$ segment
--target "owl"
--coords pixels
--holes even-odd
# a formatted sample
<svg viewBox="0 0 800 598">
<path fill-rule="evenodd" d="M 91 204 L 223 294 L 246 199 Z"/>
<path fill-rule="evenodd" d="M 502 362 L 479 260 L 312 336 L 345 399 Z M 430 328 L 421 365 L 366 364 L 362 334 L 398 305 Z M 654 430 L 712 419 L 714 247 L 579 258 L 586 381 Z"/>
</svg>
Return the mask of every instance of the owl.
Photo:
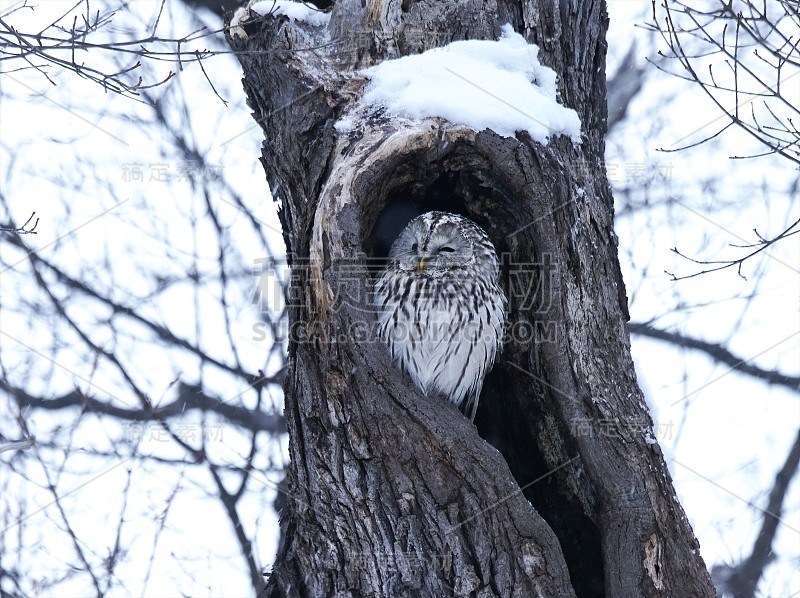
<svg viewBox="0 0 800 598">
<path fill-rule="evenodd" d="M 404 369 L 426 396 L 441 396 L 450 400 L 470 419 L 474 419 L 484 378 L 501 348 L 506 315 L 507 299 L 499 283 L 499 262 L 494 246 L 484 231 L 469 219 L 447 212 L 428 212 L 413 219 L 392 244 L 387 265 L 375 283 L 375 302 L 378 314 L 378 335 L 388 346 L 392 359 Z"/>
</svg>

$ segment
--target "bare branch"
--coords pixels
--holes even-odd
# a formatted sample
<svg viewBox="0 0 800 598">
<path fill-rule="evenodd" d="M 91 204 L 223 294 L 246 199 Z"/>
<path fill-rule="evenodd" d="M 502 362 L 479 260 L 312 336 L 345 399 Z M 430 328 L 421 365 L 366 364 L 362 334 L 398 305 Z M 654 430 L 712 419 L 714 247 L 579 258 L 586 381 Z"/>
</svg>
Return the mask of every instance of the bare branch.
<svg viewBox="0 0 800 598">
<path fill-rule="evenodd" d="M 800 134 L 793 123 L 800 115 L 800 109 L 792 97 L 784 93 L 786 83 L 800 75 L 800 46 L 795 32 L 799 23 L 796 2 L 785 0 L 770 3 L 770 9 L 755 0 L 747 0 L 736 3 L 720 1 L 706 11 L 679 0 L 665 0 L 658 7 L 653 0 L 653 21 L 651 29 L 660 33 L 670 53 L 658 52 L 662 57 L 676 61 L 679 67 L 673 72 L 656 65 L 662 70 L 696 83 L 714 103 L 729 123 L 714 135 L 706 135 L 698 142 L 685 145 L 691 147 L 712 139 L 730 126 L 736 125 L 768 148 L 769 152 L 749 154 L 738 158 L 778 154 L 800 166 Z M 760 110 L 773 123 L 765 125 L 759 114 Z M 726 65 L 729 72 L 715 70 L 714 65 Z M 749 114 L 741 108 L 749 104 Z"/>
<path fill-rule="evenodd" d="M 17 235 L 38 234 L 35 229 L 37 228 L 39 222 L 39 218 L 36 219 L 32 227 L 28 228 L 31 221 L 37 213 L 33 212 L 26 222 L 22 225 L 18 227 L 11 225 L 0 225 L 0 232 L 9 232 Z"/>
<path fill-rule="evenodd" d="M 237 509 L 237 503 L 241 493 L 233 494 L 229 493 L 224 485 L 215 465 L 209 462 L 209 470 L 216 485 L 218 490 L 218 495 L 232 524 L 244 558 L 247 563 L 251 579 L 251 583 L 259 595 L 263 591 L 266 586 L 262 573 L 256 562 L 254 557 L 252 544 L 245 531 Z"/>
<path fill-rule="evenodd" d="M 48 398 L 36 397 L 22 389 L 12 386 L 6 379 L 0 379 L 0 388 L 14 397 L 20 407 L 29 407 L 48 410 L 58 410 L 79 407 L 85 410 L 111 416 L 130 421 L 161 421 L 180 416 L 191 409 L 212 412 L 245 429 L 253 431 L 264 431 L 274 434 L 286 433 L 285 421 L 282 415 L 251 410 L 210 397 L 196 387 L 180 383 L 178 395 L 173 402 L 150 409 L 130 409 L 118 407 L 106 401 L 99 400 L 76 390 L 58 397 Z"/>
<path fill-rule="evenodd" d="M 172 345 L 185 349 L 221 369 L 241 377 L 253 385 L 280 384 L 282 379 L 282 375 L 264 376 L 261 372 L 257 374 L 246 371 L 238 366 L 225 363 L 209 355 L 196 346 L 171 332 L 168 328 L 142 317 L 132 307 L 118 303 L 105 296 L 84 282 L 71 277 L 55 265 L 24 244 L 21 240 L 15 237 L 9 241 L 26 252 L 27 256 L 36 273 L 36 265 L 44 266 L 55 274 L 59 280 L 69 288 L 78 291 L 87 296 L 97 300 L 112 308 L 115 314 L 122 314 L 147 328 L 156 334 L 158 338 Z"/>
<path fill-rule="evenodd" d="M 609 132 L 620 122 L 624 119 L 629 105 L 641 89 L 644 78 L 644 68 L 637 65 L 636 59 L 637 53 L 637 47 L 634 41 L 629 49 L 613 77 L 607 82 L 608 128 Z"/>
<path fill-rule="evenodd" d="M 800 392 L 800 376 L 790 376 L 774 370 L 766 370 L 751 364 L 744 359 L 737 356 L 721 345 L 705 341 L 678 333 L 660 329 L 649 323 L 630 322 L 628 326 L 631 333 L 654 339 L 665 341 L 680 347 L 689 348 L 703 352 L 715 361 L 726 365 L 739 372 L 769 383 L 785 387 L 794 392 Z"/>
<path fill-rule="evenodd" d="M 670 250 L 674 253 L 696 264 L 713 266 L 690 275 L 678 276 L 673 273 L 664 271 L 675 281 L 683 280 L 733 267 L 737 267 L 737 272 L 740 277 L 746 279 L 741 270 L 745 261 L 757 255 L 776 243 L 782 240 L 800 232 L 800 230 L 796 230 L 800 224 L 800 218 L 788 226 L 780 233 L 771 239 L 766 239 L 756 230 L 754 231 L 758 239 L 756 243 L 739 245 L 731 244 L 731 247 L 748 249 L 754 249 L 739 258 L 728 260 L 700 260 L 692 258 L 684 254 L 674 247 Z"/>
<path fill-rule="evenodd" d="M 181 37 L 163 37 L 157 32 L 164 5 L 163 1 L 149 35 L 133 39 L 96 43 L 89 40 L 111 28 L 115 12 L 111 11 L 102 13 L 98 10 L 91 17 L 88 0 L 85 14 L 81 14 L 81 23 L 74 12 L 82 2 L 78 2 L 43 30 L 33 33 L 19 31 L 9 20 L 10 12 L 0 16 L 0 62 L 23 60 L 32 68 L 38 71 L 55 85 L 46 71 L 51 67 L 61 68 L 102 86 L 104 90 L 137 99 L 142 90 L 162 85 L 176 75 L 171 69 L 166 76 L 147 83 L 138 73 L 144 60 L 155 62 L 197 62 L 224 51 L 218 50 L 182 48 L 206 37 L 219 35 L 222 30 L 210 31 L 202 28 Z M 78 56 L 87 51 L 96 62 L 101 62 L 105 53 L 131 55 L 132 63 L 116 72 L 106 72 L 104 68 L 88 65 Z M 5 74 L 19 69 L 13 68 L 0 73 Z M 24 7 L 34 10 L 34 7 L 25 3 Z M 67 20 L 71 21 L 69 25 L 62 24 Z"/>
<path fill-rule="evenodd" d="M 712 575 L 720 595 L 732 595 L 735 598 L 751 598 L 755 596 L 757 587 L 765 569 L 775 557 L 772 547 L 780 520 L 784 500 L 790 484 L 800 465 L 800 431 L 782 467 L 776 476 L 775 483 L 770 492 L 761 527 L 754 543 L 753 549 L 749 557 L 736 566 L 720 564 L 713 566 Z"/>
<path fill-rule="evenodd" d="M 0 443 L 0 453 L 8 451 L 17 450 L 27 450 L 33 447 L 36 441 L 36 437 L 33 435 L 31 435 L 20 441 L 13 441 L 5 443 Z"/>
</svg>

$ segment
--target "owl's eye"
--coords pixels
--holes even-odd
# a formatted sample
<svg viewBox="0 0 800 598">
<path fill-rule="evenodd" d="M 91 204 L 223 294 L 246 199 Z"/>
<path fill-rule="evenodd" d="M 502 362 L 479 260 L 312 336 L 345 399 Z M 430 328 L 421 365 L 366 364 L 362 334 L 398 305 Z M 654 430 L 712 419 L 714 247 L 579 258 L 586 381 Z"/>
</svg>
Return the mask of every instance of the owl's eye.
<svg viewBox="0 0 800 598">
<path fill-rule="evenodd" d="M 439 252 L 445 252 L 450 253 L 455 251 L 455 249 L 451 247 L 447 246 L 445 246 L 440 248 L 439 247 Z"/>
<path fill-rule="evenodd" d="M 415 243 L 411 245 L 411 250 L 415 252 L 418 250 L 418 245 L 419 244 Z"/>
</svg>

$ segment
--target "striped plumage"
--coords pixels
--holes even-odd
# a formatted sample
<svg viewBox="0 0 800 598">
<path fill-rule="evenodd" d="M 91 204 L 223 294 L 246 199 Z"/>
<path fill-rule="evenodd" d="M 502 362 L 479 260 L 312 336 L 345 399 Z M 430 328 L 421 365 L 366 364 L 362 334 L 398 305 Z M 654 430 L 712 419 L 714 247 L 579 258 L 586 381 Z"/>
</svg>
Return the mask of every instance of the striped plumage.
<svg viewBox="0 0 800 598">
<path fill-rule="evenodd" d="M 428 396 L 442 395 L 457 405 L 467 417 L 474 418 L 483 381 L 501 347 L 507 301 L 499 282 L 499 262 L 494 246 L 484 231 L 470 220 L 454 214 L 442 212 L 428 212 L 412 220 L 393 243 L 387 264 L 375 285 L 375 300 L 378 311 L 380 337 L 387 343 L 393 360 L 406 370 L 417 385 Z"/>
</svg>

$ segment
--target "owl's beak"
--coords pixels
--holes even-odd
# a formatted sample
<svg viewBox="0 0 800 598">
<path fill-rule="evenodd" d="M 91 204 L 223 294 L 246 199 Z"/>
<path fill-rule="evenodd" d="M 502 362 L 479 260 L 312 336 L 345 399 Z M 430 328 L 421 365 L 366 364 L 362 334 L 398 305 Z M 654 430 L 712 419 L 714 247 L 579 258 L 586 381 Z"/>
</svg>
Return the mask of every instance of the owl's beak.
<svg viewBox="0 0 800 598">
<path fill-rule="evenodd" d="M 425 258 L 423 257 L 421 257 L 418 264 L 420 272 L 424 270 L 425 262 Z"/>
</svg>

